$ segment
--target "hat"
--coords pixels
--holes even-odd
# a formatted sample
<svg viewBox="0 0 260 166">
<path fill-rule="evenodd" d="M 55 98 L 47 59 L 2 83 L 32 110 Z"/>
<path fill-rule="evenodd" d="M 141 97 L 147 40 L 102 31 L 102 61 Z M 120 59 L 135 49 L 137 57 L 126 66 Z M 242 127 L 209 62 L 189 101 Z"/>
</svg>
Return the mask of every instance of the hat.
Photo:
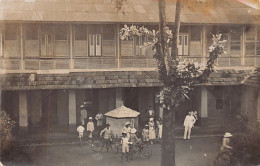
<svg viewBox="0 0 260 166">
<path fill-rule="evenodd" d="M 149 118 L 149 121 L 153 121 L 155 119 L 153 118 Z"/>
<path fill-rule="evenodd" d="M 106 126 L 111 126 L 111 125 L 107 123 Z"/>
<path fill-rule="evenodd" d="M 81 105 L 80 107 L 83 108 L 85 106 Z"/>
<path fill-rule="evenodd" d="M 90 117 L 89 116 L 89 120 L 92 120 L 94 118 Z"/>
<path fill-rule="evenodd" d="M 134 128 L 133 128 L 130 130 L 132 134 L 136 133 L 137 130 Z"/>
<path fill-rule="evenodd" d="M 147 123 L 145 126 L 145 127 L 149 127 Z"/>
<path fill-rule="evenodd" d="M 232 134 L 227 132 L 224 134 L 224 136 L 225 138 L 232 137 Z"/>
<path fill-rule="evenodd" d="M 122 134 L 127 134 L 126 131 L 122 131 Z"/>
<path fill-rule="evenodd" d="M 130 125 L 130 122 L 126 122 L 125 126 L 126 125 Z"/>
</svg>

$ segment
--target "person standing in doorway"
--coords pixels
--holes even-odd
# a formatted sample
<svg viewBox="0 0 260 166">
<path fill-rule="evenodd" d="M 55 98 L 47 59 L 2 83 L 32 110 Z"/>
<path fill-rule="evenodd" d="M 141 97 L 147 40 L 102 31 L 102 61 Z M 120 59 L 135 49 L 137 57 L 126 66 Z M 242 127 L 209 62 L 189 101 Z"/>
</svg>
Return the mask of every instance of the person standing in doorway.
<svg viewBox="0 0 260 166">
<path fill-rule="evenodd" d="M 81 109 L 80 116 L 81 123 L 84 127 L 85 122 L 87 118 L 87 110 L 83 107 L 85 106 L 81 105 Z"/>
<path fill-rule="evenodd" d="M 155 116 L 154 109 L 153 111 L 152 106 L 149 106 L 148 108 L 148 112 L 149 118 L 154 118 Z"/>
<path fill-rule="evenodd" d="M 100 112 L 95 116 L 95 120 L 97 121 L 97 127 L 102 127 L 103 125 L 103 116 Z"/>
<path fill-rule="evenodd" d="M 185 138 L 190 139 L 191 133 L 191 129 L 194 125 L 195 121 L 195 119 L 193 115 L 193 113 L 191 110 L 188 115 L 185 117 L 184 124 L 185 129 L 184 132 L 184 137 L 185 141 L 187 139 Z"/>
</svg>

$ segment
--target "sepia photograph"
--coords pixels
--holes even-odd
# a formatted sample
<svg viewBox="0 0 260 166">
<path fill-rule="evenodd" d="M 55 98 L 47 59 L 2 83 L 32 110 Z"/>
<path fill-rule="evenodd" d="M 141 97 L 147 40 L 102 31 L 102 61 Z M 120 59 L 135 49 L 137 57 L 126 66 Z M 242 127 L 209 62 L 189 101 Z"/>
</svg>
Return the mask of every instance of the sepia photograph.
<svg viewBox="0 0 260 166">
<path fill-rule="evenodd" d="M 260 166 L 260 0 L 0 0 L 0 166 Z"/>
</svg>

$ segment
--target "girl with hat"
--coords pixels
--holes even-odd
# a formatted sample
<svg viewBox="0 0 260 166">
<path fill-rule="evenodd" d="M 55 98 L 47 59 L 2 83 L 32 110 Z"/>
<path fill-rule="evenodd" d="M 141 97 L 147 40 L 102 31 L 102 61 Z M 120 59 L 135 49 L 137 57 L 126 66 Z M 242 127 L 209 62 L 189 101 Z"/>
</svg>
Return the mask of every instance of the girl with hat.
<svg viewBox="0 0 260 166">
<path fill-rule="evenodd" d="M 93 137 L 94 126 L 93 119 L 92 117 L 89 117 L 89 122 L 87 124 L 87 132 L 89 133 L 88 136 L 90 139 Z"/>
<path fill-rule="evenodd" d="M 149 128 L 148 124 L 146 124 L 142 132 L 143 143 L 144 142 L 146 143 L 149 142 Z"/>
<path fill-rule="evenodd" d="M 124 128 L 123 126 L 122 132 L 126 132 L 128 138 L 130 138 L 130 133 L 131 127 L 130 126 L 130 122 L 126 122 Z"/>
<path fill-rule="evenodd" d="M 227 151 L 231 149 L 233 148 L 230 146 L 230 139 L 232 136 L 232 134 L 227 132 L 224 134 L 224 135 L 221 148 L 219 149 L 222 151 Z"/>
</svg>

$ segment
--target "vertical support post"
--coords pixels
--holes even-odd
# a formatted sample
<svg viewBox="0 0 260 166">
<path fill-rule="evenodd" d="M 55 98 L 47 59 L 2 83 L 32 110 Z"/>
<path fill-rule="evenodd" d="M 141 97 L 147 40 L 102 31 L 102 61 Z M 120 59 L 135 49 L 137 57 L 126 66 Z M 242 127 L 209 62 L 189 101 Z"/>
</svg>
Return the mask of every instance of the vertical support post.
<svg viewBox="0 0 260 166">
<path fill-rule="evenodd" d="M 246 38 L 245 31 L 245 26 L 244 24 L 242 31 L 242 52 L 241 61 L 241 65 L 244 66 L 245 64 L 245 52 L 246 54 L 245 49 L 246 41 L 245 43 L 246 39 L 245 36 Z"/>
<path fill-rule="evenodd" d="M 122 88 L 117 88 L 115 89 L 116 91 L 116 102 L 115 105 L 117 109 L 119 107 L 122 106 L 123 97 L 122 94 Z"/>
<path fill-rule="evenodd" d="M 70 69 L 74 69 L 73 53 L 73 28 L 71 23 L 69 26 L 70 43 Z"/>
<path fill-rule="evenodd" d="M 206 52 L 207 47 L 206 49 L 207 44 L 206 46 L 206 39 L 207 41 L 206 36 L 206 27 L 204 24 L 202 27 L 202 39 L 201 37 L 202 41 L 202 61 L 201 61 L 204 65 L 205 60 L 206 62 L 206 58 L 207 50 Z"/>
<path fill-rule="evenodd" d="M 116 46 L 117 52 L 116 50 L 117 64 L 117 68 L 120 68 L 120 55 L 121 57 L 120 52 L 120 39 L 119 34 L 120 28 L 120 24 L 117 24 L 116 27 Z"/>
<path fill-rule="evenodd" d="M 69 125 L 71 129 L 75 128 L 76 126 L 76 94 L 75 90 L 69 90 Z"/>
<path fill-rule="evenodd" d="M 26 129 L 28 126 L 28 115 L 27 100 L 27 95 L 26 91 L 20 91 L 19 94 L 19 127 L 22 127 Z"/>
<path fill-rule="evenodd" d="M 24 40 L 23 33 L 23 28 L 22 24 L 19 24 L 19 29 L 20 27 L 19 31 L 20 37 L 20 47 L 21 61 L 21 70 L 24 70 L 24 59 L 23 44 L 23 38 Z"/>
<path fill-rule="evenodd" d="M 257 104 L 257 111 L 256 109 L 257 113 L 257 122 L 259 126 L 257 127 L 260 127 L 260 90 L 258 90 Z"/>
<path fill-rule="evenodd" d="M 201 87 L 201 117 L 203 118 L 208 117 L 208 94 L 207 94 L 208 92 L 207 87 Z"/>
</svg>

